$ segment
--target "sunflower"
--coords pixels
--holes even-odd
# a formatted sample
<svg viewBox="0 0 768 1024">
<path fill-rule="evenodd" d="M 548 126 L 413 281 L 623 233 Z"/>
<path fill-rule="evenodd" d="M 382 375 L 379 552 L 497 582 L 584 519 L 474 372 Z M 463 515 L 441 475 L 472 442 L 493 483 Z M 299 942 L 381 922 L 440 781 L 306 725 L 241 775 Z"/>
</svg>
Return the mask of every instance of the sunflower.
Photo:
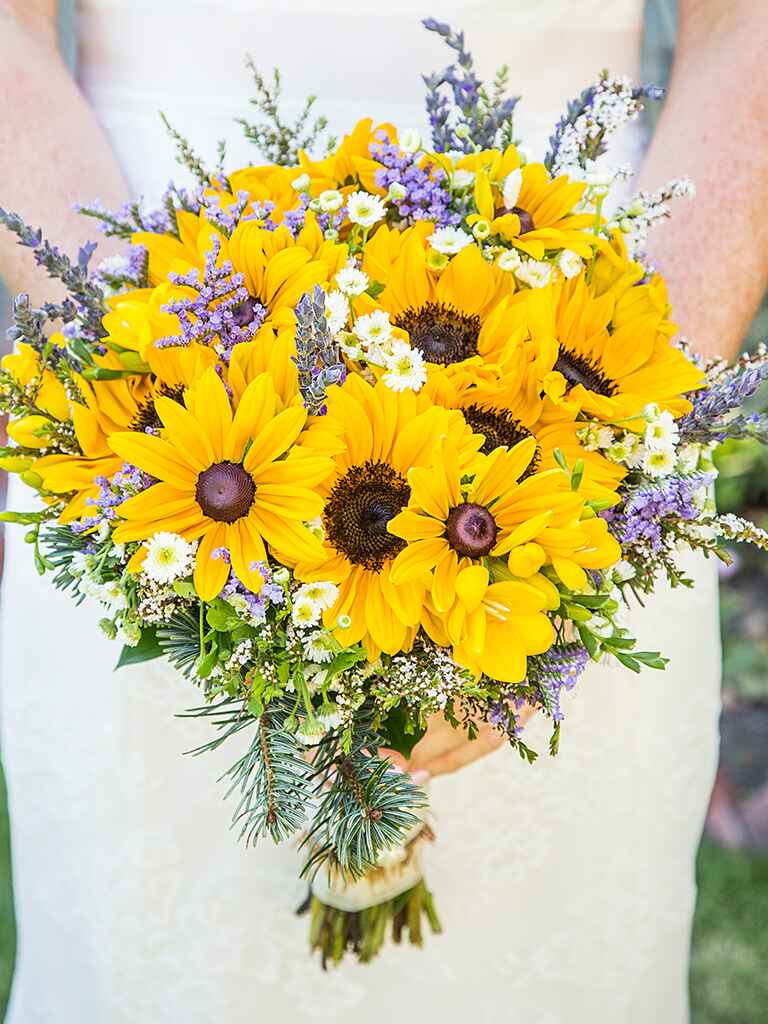
<svg viewBox="0 0 768 1024">
<path fill-rule="evenodd" d="M 118 513 L 124 520 L 113 533 L 117 542 L 144 540 L 163 530 L 179 534 L 188 540 L 200 539 L 193 582 L 202 600 L 212 600 L 221 590 L 229 574 L 228 560 L 241 583 L 258 592 L 262 582 L 255 563 L 267 560 L 266 544 L 277 558 L 282 550 L 291 558 L 317 557 L 319 544 L 304 523 L 319 514 L 321 503 L 314 489 L 332 469 L 329 457 L 303 449 L 300 440 L 307 412 L 299 405 L 275 414 L 279 399 L 269 374 L 262 374 L 249 384 L 234 415 L 225 386 L 215 371 L 210 368 L 184 397 L 184 406 L 166 398 L 156 398 L 155 407 L 162 424 L 162 437 L 130 432 L 112 434 L 108 442 L 118 456 L 160 481 L 118 507 Z M 142 554 L 130 566 L 136 569 Z"/>
<path fill-rule="evenodd" d="M 692 405 L 683 395 L 701 386 L 703 374 L 670 340 L 670 326 L 654 299 L 658 298 L 658 286 L 638 285 L 637 302 L 631 290 L 624 299 L 621 321 L 616 324 L 617 298 L 610 290 L 598 296 L 593 293 L 583 272 L 578 277 L 539 289 L 532 289 L 524 294 L 531 337 L 528 343 L 529 367 L 540 393 L 549 397 L 553 403 L 602 421 L 624 423 L 631 428 L 645 406 L 652 402 L 676 416 L 684 414 Z"/>
<path fill-rule="evenodd" d="M 0 364 L 16 385 L 28 393 L 32 392 L 35 411 L 25 416 L 12 419 L 7 428 L 8 435 L 20 446 L 32 449 L 46 448 L 50 442 L 48 438 L 49 428 L 70 419 L 70 402 L 63 384 L 50 369 L 41 365 L 38 353 L 30 344 L 19 342 L 14 352 L 4 356 Z"/>
<path fill-rule="evenodd" d="M 582 497 L 615 504 L 619 499 L 618 488 L 627 471 L 598 452 L 585 449 L 579 438 L 579 430 L 584 426 L 577 419 L 574 411 L 557 405 L 546 397 L 542 401 L 529 392 L 535 377 L 528 372 L 525 347 L 512 345 L 495 365 L 481 367 L 447 368 L 447 372 L 433 373 L 425 386 L 426 391 L 439 405 L 460 409 L 472 430 L 484 438 L 481 453 L 488 454 L 501 447 L 511 448 L 527 438 L 534 438 L 536 445 L 535 453 L 524 473 L 529 477 L 532 473 L 556 468 L 559 464 L 556 453 L 560 452 L 572 468 L 580 460 L 585 464 L 579 491 Z"/>
<path fill-rule="evenodd" d="M 553 179 L 542 163 L 523 163 L 514 145 L 503 150 L 486 150 L 462 156 L 455 162 L 446 154 L 429 155 L 452 177 L 461 172 L 472 174 L 475 212 L 466 217 L 470 227 L 484 221 L 488 225 L 489 235 L 500 237 L 515 248 L 537 260 L 542 260 L 546 252 L 568 249 L 587 259 L 591 257 L 597 240 L 592 232 L 595 224 L 595 213 L 575 212 L 585 190 L 584 182 L 572 182 L 565 175 Z"/>
<path fill-rule="evenodd" d="M 313 213 L 307 211 L 303 227 L 294 238 L 286 225 L 270 230 L 255 220 L 242 219 L 229 238 L 208 222 L 203 211 L 199 215 L 177 211 L 179 237 L 148 232 L 137 232 L 131 237 L 134 243 L 146 247 L 149 255 L 148 266 L 150 285 L 167 284 L 170 272 L 184 274 L 196 268 L 202 274 L 208 254 L 218 245 L 217 266 L 229 261 L 234 273 L 242 274 L 248 295 L 234 310 L 237 325 L 247 326 L 256 321 L 293 322 L 292 310 L 299 298 L 317 284 L 326 283 L 347 261 L 347 247 L 325 239 Z M 173 289 L 169 289 L 165 301 L 178 293 Z M 180 333 L 178 325 L 172 333 Z"/>
<path fill-rule="evenodd" d="M 167 374 L 163 378 L 142 374 L 133 374 L 110 380 L 89 381 L 77 374 L 72 376 L 82 400 L 71 402 L 71 420 L 81 455 L 60 454 L 45 456 L 35 461 L 33 469 L 41 476 L 44 489 L 56 494 L 72 494 L 60 517 L 63 523 L 88 515 L 100 489 L 95 480 L 102 477 L 110 478 L 122 468 L 122 462 L 110 447 L 108 439 L 115 432 L 128 430 L 157 431 L 162 425 L 154 406 L 156 397 L 164 397 L 179 403 L 183 401 L 184 389 L 195 381 L 215 357 L 212 351 L 196 345 L 176 352 L 176 359 L 166 363 Z M 95 356 L 96 367 L 110 371 L 121 370 L 122 365 L 118 357 L 109 351 L 105 356 Z"/>
<path fill-rule="evenodd" d="M 511 320 L 506 298 L 512 294 L 511 277 L 485 260 L 476 244 L 467 245 L 439 272 L 430 268 L 427 246 L 430 227 L 419 226 L 398 237 L 398 233 L 385 227 L 379 229 L 365 250 L 363 268 L 372 280 L 382 282 L 385 286 L 376 299 L 364 294 L 356 302 L 356 313 L 364 314 L 382 311 L 388 315 L 396 333 L 418 350 L 431 369 L 470 362 L 476 364 L 497 360 L 516 331 L 521 337 L 525 327 L 519 316 Z"/>
<path fill-rule="evenodd" d="M 320 557 L 298 560 L 294 575 L 305 581 L 327 580 L 339 586 L 338 600 L 324 615 L 325 624 L 345 647 L 363 640 L 372 659 L 381 651 L 392 654 L 411 646 L 419 624 L 425 590 L 422 583 L 393 584 L 388 570 L 406 543 L 388 531 L 387 523 L 409 503 L 410 489 L 407 479 L 410 468 L 429 464 L 434 441 L 443 434 L 453 437 L 461 452 L 473 451 L 482 439 L 473 437 L 460 413 L 434 406 L 425 395 L 391 391 L 381 382 L 373 386 L 357 376 L 349 376 L 343 385 L 328 389 L 327 413 L 318 419 L 318 426 L 340 440 L 332 474 L 322 485 L 322 521 L 326 538 Z"/>
</svg>

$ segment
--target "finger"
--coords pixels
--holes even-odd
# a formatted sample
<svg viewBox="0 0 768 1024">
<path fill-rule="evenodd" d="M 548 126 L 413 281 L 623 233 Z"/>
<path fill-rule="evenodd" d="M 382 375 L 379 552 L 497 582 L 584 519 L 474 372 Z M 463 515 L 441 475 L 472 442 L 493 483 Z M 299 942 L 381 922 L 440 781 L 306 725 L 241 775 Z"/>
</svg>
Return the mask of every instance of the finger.
<svg viewBox="0 0 768 1024">
<path fill-rule="evenodd" d="M 422 771 L 427 771 L 432 777 L 452 773 L 497 750 L 508 741 L 506 736 L 491 726 L 483 726 L 478 732 L 476 739 L 471 741 L 467 740 L 459 746 L 440 754 L 431 760 L 420 766 Z"/>
<path fill-rule="evenodd" d="M 419 742 L 414 746 L 408 767 L 412 769 L 455 747 L 460 745 L 466 741 L 465 731 L 461 726 L 454 728 L 442 715 L 438 714 L 429 720 L 427 731 Z"/>
<path fill-rule="evenodd" d="M 398 752 L 389 748 L 381 747 L 378 751 L 379 756 L 390 761 L 394 768 L 402 772 L 407 770 L 408 763 L 406 758 Z"/>
</svg>

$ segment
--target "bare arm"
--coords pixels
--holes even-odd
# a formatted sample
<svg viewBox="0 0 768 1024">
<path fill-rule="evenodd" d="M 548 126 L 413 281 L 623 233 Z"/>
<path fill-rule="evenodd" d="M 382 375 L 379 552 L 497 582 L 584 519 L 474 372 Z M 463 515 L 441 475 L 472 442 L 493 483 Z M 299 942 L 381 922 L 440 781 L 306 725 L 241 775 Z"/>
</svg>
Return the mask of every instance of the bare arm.
<svg viewBox="0 0 768 1024">
<path fill-rule="evenodd" d="M 704 354 L 731 356 L 737 352 L 768 284 L 768 67 L 765 56 L 768 45 L 768 9 L 759 0 L 681 0 L 679 36 L 669 95 L 641 174 L 640 188 L 654 189 L 673 178 L 688 175 L 697 185 L 696 199 L 678 201 L 672 219 L 650 234 L 650 254 L 668 280 L 675 319 L 684 335 Z"/>
<path fill-rule="evenodd" d="M 72 211 L 72 203 L 100 198 L 109 206 L 117 206 L 127 197 L 127 190 L 107 142 L 93 114 L 61 58 L 57 49 L 56 0 L 0 0 L 0 95 L 8 98 L 0 118 L 0 207 L 20 213 L 32 226 L 42 226 L 47 238 L 71 252 L 90 237 L 98 237 L 94 225 Z M 59 293 L 56 287 L 36 265 L 29 252 L 15 244 L 15 238 L 0 228 L 0 275 L 10 292 L 28 291 L 36 303 Z M 114 250 L 114 243 L 102 239 L 98 252 L 105 255 Z"/>
</svg>

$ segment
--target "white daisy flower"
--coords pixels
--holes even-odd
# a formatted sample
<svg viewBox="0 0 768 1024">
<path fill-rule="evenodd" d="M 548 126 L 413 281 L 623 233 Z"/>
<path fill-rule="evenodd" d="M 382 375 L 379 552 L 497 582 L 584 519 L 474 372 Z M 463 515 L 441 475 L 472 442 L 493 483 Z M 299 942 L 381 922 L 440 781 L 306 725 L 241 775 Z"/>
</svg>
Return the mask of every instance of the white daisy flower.
<svg viewBox="0 0 768 1024">
<path fill-rule="evenodd" d="M 644 437 L 645 444 L 651 449 L 664 448 L 675 445 L 679 438 L 679 429 L 672 414 L 667 411 L 661 413 L 647 426 Z"/>
<path fill-rule="evenodd" d="M 518 167 L 509 173 L 504 180 L 502 188 L 502 194 L 505 207 L 510 210 L 517 205 L 517 201 L 519 197 L 522 185 L 522 170 Z"/>
<path fill-rule="evenodd" d="M 399 144 L 400 149 L 406 153 L 416 153 L 422 146 L 422 139 L 420 133 L 414 129 L 407 129 L 398 134 Z"/>
<path fill-rule="evenodd" d="M 76 552 L 72 557 L 67 568 L 70 575 L 74 577 L 80 577 L 89 570 L 92 558 L 83 552 Z"/>
<path fill-rule="evenodd" d="M 357 296 L 364 293 L 369 283 L 368 275 L 356 267 L 351 265 L 345 267 L 337 273 L 335 279 L 338 289 L 347 296 Z"/>
<path fill-rule="evenodd" d="M 356 319 L 353 329 L 354 334 L 366 345 L 381 345 L 389 340 L 392 335 L 393 327 L 390 321 L 388 312 L 381 310 L 377 310 L 372 313 L 363 315 Z"/>
<path fill-rule="evenodd" d="M 396 392 L 408 390 L 418 392 L 427 380 L 427 370 L 423 357 L 419 351 L 411 348 L 406 342 L 395 342 L 392 347 L 392 352 L 384 361 L 388 372 L 383 376 L 384 383 L 392 390 Z"/>
<path fill-rule="evenodd" d="M 385 217 L 386 213 L 386 207 L 382 198 L 363 191 L 356 191 L 347 198 L 347 214 L 350 221 L 364 228 L 369 228 Z"/>
<path fill-rule="evenodd" d="M 475 173 L 466 169 L 460 168 L 454 171 L 452 177 L 452 188 L 457 191 L 461 191 L 473 185 L 475 178 Z"/>
<path fill-rule="evenodd" d="M 388 188 L 387 197 L 390 201 L 399 202 L 403 200 L 407 194 L 407 189 L 401 182 L 392 182 Z"/>
<path fill-rule="evenodd" d="M 294 599 L 291 611 L 291 618 L 295 626 L 302 628 L 307 628 L 318 624 L 322 610 L 320 603 L 307 598 L 298 596 Z"/>
<path fill-rule="evenodd" d="M 128 599 L 122 588 L 120 581 L 117 580 L 104 583 L 98 586 L 94 595 L 107 610 L 112 613 L 123 610 L 128 607 Z"/>
<path fill-rule="evenodd" d="M 144 545 L 146 556 L 141 571 L 150 579 L 159 583 L 168 583 L 192 572 L 195 546 L 176 533 L 165 531 L 161 531 L 154 534 Z"/>
<path fill-rule="evenodd" d="M 321 192 L 318 198 L 318 206 L 321 211 L 325 213 L 331 213 L 336 212 L 342 207 L 344 200 L 342 193 L 337 190 L 326 190 Z"/>
<path fill-rule="evenodd" d="M 309 188 L 311 181 L 309 174 L 304 173 L 292 180 L 291 187 L 298 192 L 304 192 Z"/>
<path fill-rule="evenodd" d="M 325 664 L 329 662 L 333 659 L 335 652 L 334 642 L 330 634 L 318 630 L 308 635 L 303 643 L 304 653 L 309 660 L 317 664 Z"/>
<path fill-rule="evenodd" d="M 541 261 L 529 259 L 522 263 L 515 273 L 518 280 L 532 288 L 537 288 L 544 287 L 551 281 L 552 268 L 551 264 Z"/>
<path fill-rule="evenodd" d="M 452 255 L 458 253 L 473 242 L 472 236 L 461 228 L 447 226 L 436 229 L 428 238 L 430 246 L 438 252 L 448 255 Z"/>
<path fill-rule="evenodd" d="M 296 599 L 306 599 L 318 604 L 322 610 L 330 608 L 338 598 L 339 591 L 336 585 L 328 581 L 317 581 L 304 584 L 297 591 Z"/>
<path fill-rule="evenodd" d="M 522 260 L 517 250 L 513 249 L 509 249 L 500 254 L 497 259 L 496 263 L 499 269 L 508 272 L 515 272 L 521 266 Z"/>
<path fill-rule="evenodd" d="M 340 291 L 334 291 L 326 294 L 325 299 L 325 311 L 329 329 L 333 335 L 343 330 L 347 325 L 349 313 L 349 305 L 347 297 Z"/>
<path fill-rule="evenodd" d="M 580 272 L 583 266 L 583 260 L 579 255 L 571 250 L 566 249 L 562 251 L 558 259 L 558 267 L 565 277 L 569 279 L 577 276 Z"/>
<path fill-rule="evenodd" d="M 648 476 L 656 478 L 668 475 L 674 471 L 676 462 L 676 458 L 674 448 L 670 447 L 661 447 L 647 450 L 642 461 L 642 469 Z"/>
<path fill-rule="evenodd" d="M 608 448 L 612 446 L 616 440 L 613 430 L 608 426 L 602 426 L 597 429 L 596 434 L 596 443 L 599 448 Z"/>
<path fill-rule="evenodd" d="M 625 582 L 635 577 L 636 571 L 634 567 L 625 560 L 620 561 L 613 567 L 612 572 L 613 578 L 618 582 Z"/>
</svg>

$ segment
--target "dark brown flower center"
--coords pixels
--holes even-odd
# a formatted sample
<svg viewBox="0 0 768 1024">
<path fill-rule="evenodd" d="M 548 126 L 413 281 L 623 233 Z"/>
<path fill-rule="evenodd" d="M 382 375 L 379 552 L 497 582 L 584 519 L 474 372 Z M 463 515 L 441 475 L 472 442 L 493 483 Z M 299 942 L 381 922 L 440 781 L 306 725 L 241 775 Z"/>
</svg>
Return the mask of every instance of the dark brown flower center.
<svg viewBox="0 0 768 1024">
<path fill-rule="evenodd" d="M 248 296 L 232 308 L 232 316 L 235 323 L 240 327 L 247 327 L 256 319 L 257 313 L 261 311 L 261 306 L 252 296 Z"/>
<path fill-rule="evenodd" d="M 173 387 L 163 386 L 157 393 L 138 408 L 137 412 L 129 426 L 130 430 L 142 432 L 160 429 L 162 424 L 155 408 L 155 397 L 167 397 L 183 405 L 183 396 L 184 390 L 183 386 Z"/>
<path fill-rule="evenodd" d="M 535 224 L 532 216 L 526 209 L 517 206 L 511 208 L 503 207 L 498 211 L 497 216 L 508 214 L 515 214 L 518 216 L 520 223 L 519 235 L 522 235 L 535 229 Z"/>
<path fill-rule="evenodd" d="M 199 474 L 196 487 L 196 499 L 203 513 L 210 518 L 219 522 L 232 523 L 246 515 L 250 509 L 255 495 L 255 485 L 252 478 L 245 470 L 241 464 L 224 461 L 215 464 Z"/>
<path fill-rule="evenodd" d="M 485 506 L 473 503 L 464 503 L 451 509 L 446 520 L 446 537 L 450 545 L 459 555 L 471 558 L 480 558 L 488 554 L 495 545 L 498 528 L 492 514 Z"/>
<path fill-rule="evenodd" d="M 441 303 L 429 302 L 417 309 L 406 309 L 394 319 L 395 326 L 408 332 L 412 346 L 417 349 L 427 361 L 444 365 L 456 363 L 477 354 L 477 342 L 481 327 L 480 316 L 464 314 L 452 307 Z"/>
<path fill-rule="evenodd" d="M 617 390 L 617 384 L 606 376 L 597 365 L 588 359 L 575 353 L 561 345 L 554 369 L 563 375 L 568 383 L 568 389 L 580 384 L 588 390 L 607 397 L 613 396 Z"/>
<path fill-rule="evenodd" d="M 387 463 L 369 461 L 352 467 L 335 484 L 326 502 L 323 513 L 323 521 L 329 543 L 353 563 L 375 572 L 380 572 L 386 561 L 395 557 L 405 546 L 405 541 L 388 532 L 387 523 L 406 506 L 410 497 L 410 488 L 406 480 Z"/>
<path fill-rule="evenodd" d="M 462 410 L 464 417 L 474 432 L 484 435 L 485 439 L 480 451 L 488 455 L 497 448 L 504 446 L 510 448 L 529 437 L 533 436 L 508 410 L 495 408 L 487 409 L 472 405 Z M 538 444 L 533 458 L 519 479 L 524 479 L 533 474 L 539 466 L 541 456 Z"/>
</svg>

